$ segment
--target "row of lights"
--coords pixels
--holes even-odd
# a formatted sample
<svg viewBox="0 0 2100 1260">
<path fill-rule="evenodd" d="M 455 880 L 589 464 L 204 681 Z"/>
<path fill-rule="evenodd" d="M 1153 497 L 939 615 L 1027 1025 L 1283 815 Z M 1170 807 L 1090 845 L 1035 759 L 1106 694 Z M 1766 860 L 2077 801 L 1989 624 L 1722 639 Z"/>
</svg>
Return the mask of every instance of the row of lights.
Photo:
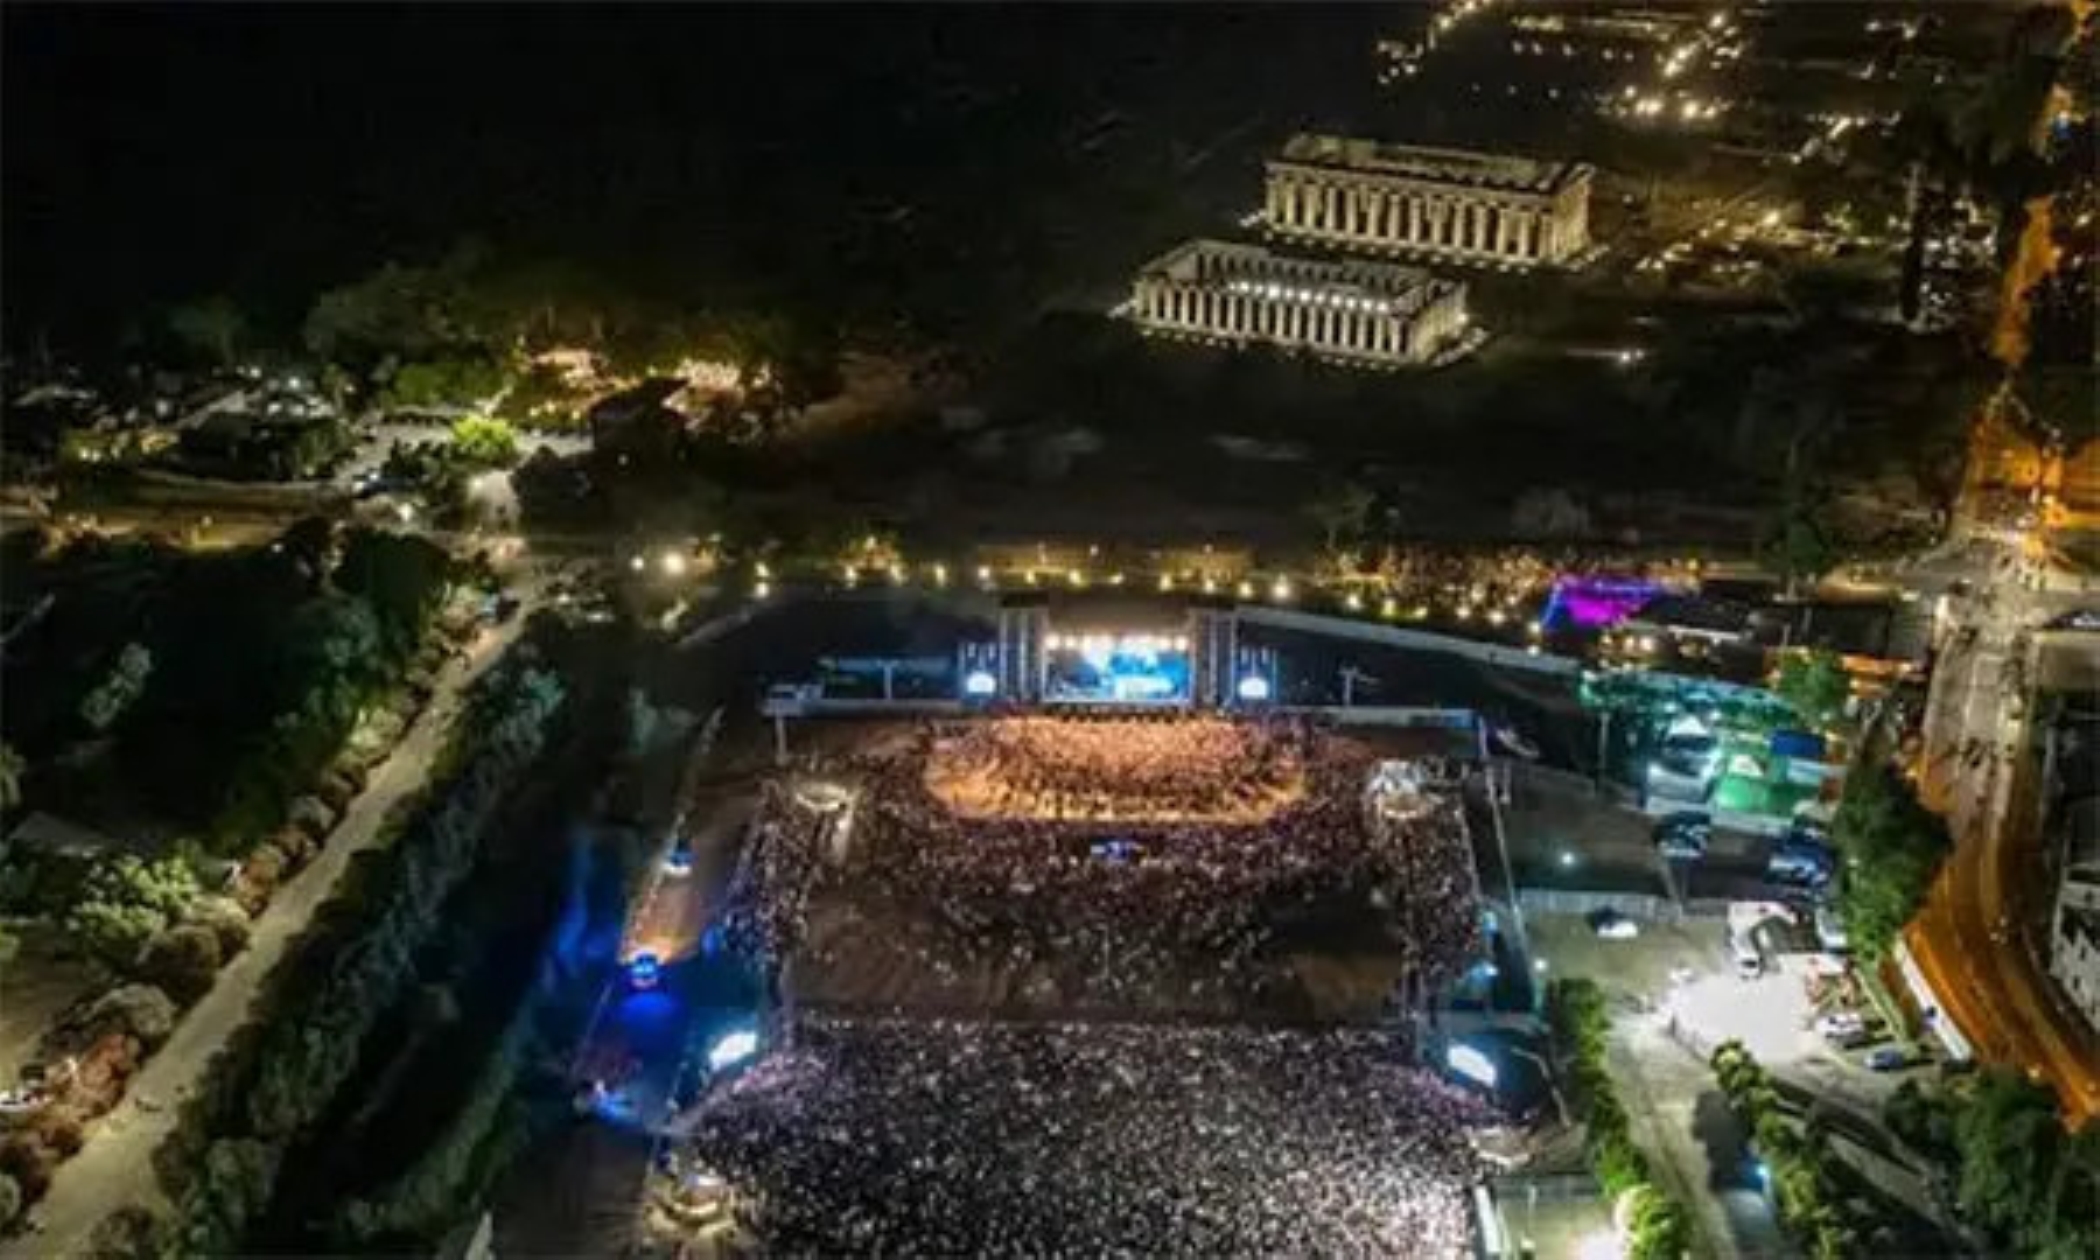
<svg viewBox="0 0 2100 1260">
<path fill-rule="evenodd" d="M 1112 651 L 1142 654 L 1156 654 L 1168 651 L 1188 652 L 1192 643 L 1187 635 L 1156 635 L 1146 634 L 1126 635 L 1092 634 L 1061 635 L 1052 633 L 1046 637 L 1045 644 L 1048 650 L 1094 652 Z"/>
<path fill-rule="evenodd" d="M 1392 303 L 1386 300 L 1355 297 L 1324 290 L 1308 289 L 1285 285 L 1235 280 L 1226 285 L 1228 292 L 1272 300 L 1291 300 L 1342 309 L 1362 311 L 1390 310 Z"/>
</svg>

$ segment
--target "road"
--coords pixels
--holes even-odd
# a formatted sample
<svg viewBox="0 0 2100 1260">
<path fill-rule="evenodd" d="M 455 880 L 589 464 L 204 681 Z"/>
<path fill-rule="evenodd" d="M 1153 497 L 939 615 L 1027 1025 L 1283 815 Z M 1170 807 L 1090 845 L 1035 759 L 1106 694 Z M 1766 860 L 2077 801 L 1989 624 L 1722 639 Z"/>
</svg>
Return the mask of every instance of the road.
<svg viewBox="0 0 2100 1260">
<path fill-rule="evenodd" d="M 1770 1203 L 1750 1181 L 1744 1133 L 1726 1105 L 1707 1063 L 1659 1031 L 1651 1017 L 1618 1015 L 1608 1050 L 1611 1074 L 1617 1081 L 1637 1143 L 1652 1156 L 1665 1190 L 1690 1207 L 1706 1251 L 1721 1260 L 1753 1256 L 1783 1256 L 1793 1254 Z"/>
<path fill-rule="evenodd" d="M 163 1199 L 152 1157 L 177 1124 L 181 1101 L 200 1083 L 214 1057 L 232 1034 L 256 1015 L 256 1002 L 268 978 L 304 932 L 316 909 L 328 901 L 354 856 L 376 844 L 393 807 L 421 787 L 460 706 L 463 690 L 506 650 L 522 630 L 524 616 L 482 633 L 465 658 L 449 662 L 434 696 L 385 761 L 378 765 L 313 863 L 279 888 L 264 913 L 254 921 L 249 946 L 220 972 L 212 989 L 183 1016 L 170 1039 L 132 1081 L 124 1101 L 93 1125 L 82 1152 L 58 1168 L 49 1193 L 31 1213 L 37 1232 L 19 1235 L 0 1247 L 0 1260 L 40 1260 L 49 1256 L 86 1254 L 93 1227 L 121 1206 Z"/>
<path fill-rule="evenodd" d="M 2072 1012 L 2038 961 L 2029 929 L 2047 892 L 2033 876 L 2041 869 L 2034 804 L 2040 792 L 2031 737 L 2033 635 L 2052 615 L 2091 600 L 2087 579 L 2060 574 L 2047 565 L 2046 521 L 2037 528 L 2032 509 L 2054 472 L 2051 459 L 2010 421 L 2014 409 L 2003 392 L 1977 415 L 1952 534 L 1971 594 L 1924 586 L 1919 593 L 1947 599 L 1941 653 L 1928 702 L 1921 783 L 1926 799 L 1947 813 L 1956 848 L 1905 938 L 1938 1002 L 1983 1059 L 2015 1066 L 2052 1083 L 2072 1124 L 2100 1113 L 2100 1037 Z M 2011 372 L 2026 359 L 2029 292 L 2057 262 L 2049 238 L 2050 198 L 2030 202 L 2030 219 L 2005 273 L 1991 349 Z M 2029 138 L 2036 152 L 2044 150 L 2050 109 L 2039 111 Z M 2071 3 L 2074 30 L 2090 5 Z"/>
<path fill-rule="evenodd" d="M 2051 1082 L 2074 1121 L 2100 1113 L 2100 1042 L 2069 1008 L 2039 962 L 2026 926 L 2035 921 L 2046 893 L 2030 875 L 2041 868 L 2033 805 L 2042 791 L 2028 716 L 2033 710 L 2032 652 L 2038 629 L 2051 618 L 2088 600 L 2081 582 L 2049 570 L 2026 555 L 2016 533 L 1973 524 L 1955 551 L 1913 571 L 1921 598 L 1946 599 L 1940 651 L 1925 714 L 1921 793 L 1948 818 L 1956 848 L 1906 939 L 1940 1006 L 1985 1061 L 2011 1064 Z M 1950 586 L 1957 580 L 1969 583 L 1967 596 Z"/>
</svg>

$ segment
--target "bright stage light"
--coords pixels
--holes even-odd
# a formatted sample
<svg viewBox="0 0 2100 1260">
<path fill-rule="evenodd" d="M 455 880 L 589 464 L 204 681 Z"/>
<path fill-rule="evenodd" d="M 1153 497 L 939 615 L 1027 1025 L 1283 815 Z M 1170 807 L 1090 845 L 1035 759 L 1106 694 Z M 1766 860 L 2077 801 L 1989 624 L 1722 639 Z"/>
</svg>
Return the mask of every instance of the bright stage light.
<svg viewBox="0 0 2100 1260">
<path fill-rule="evenodd" d="M 1456 1074 L 1489 1089 L 1496 1088 L 1499 1075 L 1496 1065 L 1488 1055 L 1476 1047 L 1465 1043 L 1454 1043 L 1448 1047 L 1446 1057 L 1447 1067 Z"/>
<path fill-rule="evenodd" d="M 710 1069 L 719 1072 L 746 1060 L 753 1056 L 759 1048 L 759 1039 L 756 1031 L 749 1029 L 739 1029 L 728 1033 L 717 1039 L 709 1049 L 707 1056 Z"/>
<path fill-rule="evenodd" d="M 1257 674 L 1248 674 L 1239 680 L 1236 687 L 1237 697 L 1244 702 L 1257 703 L 1267 701 L 1271 694 L 1271 686 L 1266 678 Z"/>
<path fill-rule="evenodd" d="M 653 988 L 659 981 L 661 969 L 661 961 L 655 953 L 644 952 L 634 956 L 626 965 L 630 987 L 640 990 Z"/>
<path fill-rule="evenodd" d="M 977 697 L 986 697 L 994 694 L 997 688 L 996 679 L 990 672 L 981 669 L 972 671 L 964 678 L 964 691 L 966 695 Z"/>
</svg>

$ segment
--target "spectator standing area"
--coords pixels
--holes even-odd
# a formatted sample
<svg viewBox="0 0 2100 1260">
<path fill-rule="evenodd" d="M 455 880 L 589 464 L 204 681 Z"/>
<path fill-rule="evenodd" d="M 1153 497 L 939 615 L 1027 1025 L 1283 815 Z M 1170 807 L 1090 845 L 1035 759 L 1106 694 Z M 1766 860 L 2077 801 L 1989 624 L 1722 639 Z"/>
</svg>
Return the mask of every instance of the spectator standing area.
<svg viewBox="0 0 2100 1260">
<path fill-rule="evenodd" d="M 1381 760 L 1367 745 L 1297 719 L 1107 713 L 1086 717 L 1012 716 L 872 729 L 852 756 L 772 785 L 733 892 L 727 936 L 779 977 L 785 1017 L 766 1058 L 715 1089 L 678 1121 L 694 1159 L 734 1186 L 738 1229 L 763 1247 L 834 1254 L 1460 1254 L 1469 1248 L 1467 1192 L 1481 1174 L 1468 1137 L 1494 1114 L 1418 1067 L 1411 1019 L 1478 955 L 1481 919 L 1462 814 L 1421 764 Z"/>
</svg>

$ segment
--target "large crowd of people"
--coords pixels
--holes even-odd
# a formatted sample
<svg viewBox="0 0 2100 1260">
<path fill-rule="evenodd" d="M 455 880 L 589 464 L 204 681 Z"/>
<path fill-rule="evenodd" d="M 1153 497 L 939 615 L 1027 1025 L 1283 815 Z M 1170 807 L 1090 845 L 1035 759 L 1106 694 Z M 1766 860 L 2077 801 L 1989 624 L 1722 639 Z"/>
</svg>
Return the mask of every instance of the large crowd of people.
<svg viewBox="0 0 2100 1260">
<path fill-rule="evenodd" d="M 1302 786 L 1301 742 L 1296 728 L 1279 724 L 1178 717 L 1103 718 L 1078 722 L 1069 718 L 1017 716 L 966 724 L 938 734 L 926 756 L 925 777 L 931 793 L 957 814 L 976 817 L 1114 820 L 1253 820 Z"/>
<path fill-rule="evenodd" d="M 1059 719 L 1030 717 L 925 726 L 902 748 L 864 757 L 849 770 L 859 786 L 845 846 L 825 842 L 844 819 L 779 790 L 760 824 L 736 918 L 744 938 L 782 952 L 801 945 L 812 899 L 851 903 L 843 912 L 886 916 L 881 948 L 910 951 L 912 965 L 934 981 L 994 973 L 1025 977 L 1053 1009 L 1122 1007 L 1225 1013 L 1246 1002 L 1271 1011 L 1291 1001 L 1290 954 L 1375 937 L 1377 952 L 1396 960 L 1395 986 L 1419 995 L 1463 969 L 1478 943 L 1478 911 L 1470 848 L 1459 811 L 1447 803 L 1401 815 L 1373 808 L 1366 794 L 1377 758 L 1359 743 L 1294 721 L 1232 724 L 1215 719 Z M 1290 778 L 1292 799 L 1249 821 L 1160 818 L 1141 809 L 1168 766 L 1207 791 L 1245 800 Z M 959 815 L 938 792 L 943 756 L 989 759 L 1013 785 L 1014 815 Z M 1085 795 L 1094 803 L 1071 818 L 1044 811 L 1046 797 Z M 1116 802 L 1130 802 L 1133 818 L 1112 820 L 1096 814 Z M 1110 751 L 1120 741 L 1132 748 L 1120 761 Z"/>
<path fill-rule="evenodd" d="M 710 1097 L 689 1121 L 694 1154 L 737 1186 L 739 1223 L 765 1251 L 789 1255 L 1388 1256 L 1435 1258 L 1469 1254 L 1466 1186 L 1481 1173 L 1466 1132 L 1493 1119 L 1481 1104 L 1407 1065 L 1404 1045 L 1384 1033 L 1299 1033 L 1237 1028 L 804 1020 L 795 1041 Z"/>
</svg>

